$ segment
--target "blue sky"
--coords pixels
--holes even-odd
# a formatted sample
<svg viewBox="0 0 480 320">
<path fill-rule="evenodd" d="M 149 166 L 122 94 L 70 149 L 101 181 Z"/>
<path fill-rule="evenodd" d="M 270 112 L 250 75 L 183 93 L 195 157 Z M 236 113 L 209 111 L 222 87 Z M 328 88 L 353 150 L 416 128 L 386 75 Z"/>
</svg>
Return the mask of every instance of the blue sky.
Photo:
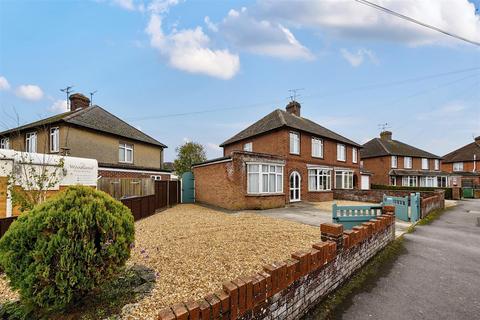
<svg viewBox="0 0 480 320">
<path fill-rule="evenodd" d="M 472 135 L 480 135 L 480 48 L 412 24 L 352 1 L 193 1 L 166 0 L 162 1 L 0 1 L 0 101 L 2 129 L 16 124 L 12 116 L 17 112 L 22 124 L 60 112 L 64 106 L 64 95 L 59 89 L 72 84 L 75 91 L 85 93 L 98 89 L 93 101 L 169 146 L 165 160 L 174 160 L 176 147 L 188 139 L 205 144 L 209 158 L 221 155 L 218 144 L 276 108 L 283 108 L 289 100 L 289 89 L 301 88 L 302 115 L 361 143 L 379 135 L 379 123 L 388 123 L 396 139 L 441 155 L 472 141 Z M 454 0 L 390 1 L 380 2 L 385 6 L 478 42 L 480 37 L 479 1 Z"/>
</svg>

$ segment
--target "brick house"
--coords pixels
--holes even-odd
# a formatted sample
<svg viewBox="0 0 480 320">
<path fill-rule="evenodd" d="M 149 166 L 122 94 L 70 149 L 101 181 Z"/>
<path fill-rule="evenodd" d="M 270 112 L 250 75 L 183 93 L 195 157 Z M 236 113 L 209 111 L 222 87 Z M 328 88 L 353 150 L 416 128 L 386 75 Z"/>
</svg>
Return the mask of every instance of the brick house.
<svg viewBox="0 0 480 320">
<path fill-rule="evenodd" d="M 392 140 L 392 132 L 388 131 L 384 131 L 380 133 L 380 138 L 375 138 L 365 143 L 362 148 L 360 154 L 362 161 L 362 167 L 372 173 L 372 184 L 398 186 L 421 187 L 445 187 L 449 185 L 448 172 L 441 171 L 441 157 L 396 140 Z"/>
<path fill-rule="evenodd" d="M 452 185 L 456 185 L 463 187 L 480 186 L 480 136 L 477 136 L 472 143 L 466 145 L 445 155 L 442 162 L 442 170 L 451 173 L 452 177 Z"/>
<path fill-rule="evenodd" d="M 98 173 L 101 177 L 123 178 L 143 178 L 170 179 L 170 171 L 162 169 L 164 144 L 149 136 L 100 107 L 95 105 L 91 107 L 89 98 L 77 93 L 70 96 L 70 111 L 34 122 L 11 129 L 0 133 L 0 149 L 13 149 L 19 151 L 60 155 L 97 159 L 99 168 Z"/>
<path fill-rule="evenodd" d="M 349 189 L 358 188 L 360 173 L 359 144 L 336 133 L 308 119 L 301 117 L 301 105 L 293 100 L 286 106 L 286 111 L 277 109 L 221 144 L 224 152 L 224 157 L 199 164 L 193 166 L 195 181 L 195 195 L 197 201 L 230 209 L 263 208 L 279 207 L 289 203 L 300 201 L 322 201 L 333 200 L 333 189 Z"/>
</svg>

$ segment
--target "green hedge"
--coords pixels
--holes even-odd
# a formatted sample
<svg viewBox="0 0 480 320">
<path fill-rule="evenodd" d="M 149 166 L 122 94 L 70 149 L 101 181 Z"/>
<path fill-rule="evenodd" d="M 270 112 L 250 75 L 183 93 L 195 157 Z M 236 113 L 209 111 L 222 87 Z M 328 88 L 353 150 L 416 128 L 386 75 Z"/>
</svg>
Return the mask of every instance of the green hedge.
<svg viewBox="0 0 480 320">
<path fill-rule="evenodd" d="M 75 186 L 71 187 L 19 217 L 0 240 L 0 265 L 9 279 L 11 286 L 20 292 L 21 303 L 27 312 L 34 312 L 35 316 L 44 315 L 54 312 L 63 312 L 117 274 L 130 256 L 130 247 L 134 240 L 134 224 L 133 217 L 129 209 L 106 194 L 88 187 Z"/>
<path fill-rule="evenodd" d="M 445 188 L 440 187 L 434 188 L 436 187 L 413 187 L 399 186 L 381 185 L 371 184 L 371 189 L 392 190 L 402 190 L 413 191 L 417 191 L 421 192 L 422 191 L 431 192 L 439 190 L 444 190 L 445 192 L 445 199 L 447 199 L 451 200 L 452 198 L 452 188 L 445 187 Z"/>
</svg>

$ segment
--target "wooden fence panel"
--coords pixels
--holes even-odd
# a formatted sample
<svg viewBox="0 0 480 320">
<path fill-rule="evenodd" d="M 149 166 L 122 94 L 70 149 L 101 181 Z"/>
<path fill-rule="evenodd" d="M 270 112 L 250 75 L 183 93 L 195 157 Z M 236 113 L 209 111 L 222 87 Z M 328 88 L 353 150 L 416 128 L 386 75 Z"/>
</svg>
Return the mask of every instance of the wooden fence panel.
<svg viewBox="0 0 480 320">
<path fill-rule="evenodd" d="M 169 181 L 169 206 L 171 206 L 175 205 L 179 203 L 179 197 L 178 188 L 179 184 L 178 181 Z"/>
<path fill-rule="evenodd" d="M 109 178 L 103 177 L 98 180 L 97 187 L 98 189 L 107 193 L 117 200 L 127 197 L 140 196 L 144 196 L 153 195 L 155 192 L 155 181 L 149 178 L 138 179 L 130 178 Z"/>
<path fill-rule="evenodd" d="M 155 188 L 156 204 L 157 208 L 163 208 L 168 206 L 168 181 L 156 181 L 155 184 Z"/>
</svg>

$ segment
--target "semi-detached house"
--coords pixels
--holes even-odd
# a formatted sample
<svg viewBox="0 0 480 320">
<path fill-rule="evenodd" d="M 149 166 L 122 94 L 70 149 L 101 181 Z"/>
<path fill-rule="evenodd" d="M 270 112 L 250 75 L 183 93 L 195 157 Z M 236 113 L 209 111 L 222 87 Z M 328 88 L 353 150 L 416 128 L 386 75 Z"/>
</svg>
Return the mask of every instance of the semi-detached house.
<svg viewBox="0 0 480 320">
<path fill-rule="evenodd" d="M 224 153 L 223 157 L 194 165 L 193 169 L 195 180 L 195 193 L 196 201 L 229 209 L 250 209 L 280 207 L 293 202 L 304 201 L 320 201 L 333 200 L 333 189 L 358 189 L 360 174 L 359 144 L 312 121 L 301 116 L 301 105 L 295 100 L 286 105 L 286 110 L 277 109 L 221 144 Z"/>
<path fill-rule="evenodd" d="M 441 157 L 402 142 L 397 140 L 392 139 L 392 131 L 384 131 L 380 133 L 380 138 L 375 138 L 365 143 L 361 151 L 362 167 L 372 173 L 372 184 L 383 185 L 415 187 L 446 187 L 449 185 L 448 172 L 441 171 Z"/>
<path fill-rule="evenodd" d="M 445 155 L 442 162 L 442 169 L 447 172 L 451 173 L 452 185 L 464 187 L 476 187 L 480 186 L 480 136 L 477 136 L 474 141 L 464 146 Z"/>
</svg>

